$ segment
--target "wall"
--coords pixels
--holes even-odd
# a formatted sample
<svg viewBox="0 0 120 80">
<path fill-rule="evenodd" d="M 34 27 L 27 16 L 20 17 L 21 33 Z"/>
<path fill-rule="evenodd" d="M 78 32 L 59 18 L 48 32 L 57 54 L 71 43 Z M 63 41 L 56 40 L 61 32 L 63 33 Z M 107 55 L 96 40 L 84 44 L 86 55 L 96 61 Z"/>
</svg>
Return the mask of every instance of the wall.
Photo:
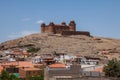
<svg viewBox="0 0 120 80">
<path fill-rule="evenodd" d="M 44 33 L 52 33 L 56 34 L 57 33 L 61 33 L 63 31 L 76 31 L 76 25 L 74 21 L 70 21 L 69 25 L 65 25 L 67 24 L 64 22 L 61 23 L 61 25 L 55 24 L 52 22 L 48 25 L 43 24 L 45 23 L 41 24 L 41 32 Z"/>
<path fill-rule="evenodd" d="M 60 34 L 65 35 L 83 35 L 90 36 L 90 33 L 86 31 L 64 31 Z"/>
<path fill-rule="evenodd" d="M 27 71 L 22 68 L 19 69 L 20 78 L 22 78 L 26 80 L 29 80 L 27 78 L 31 76 L 37 76 L 41 75 L 42 71 L 43 70 L 27 70 Z"/>
<path fill-rule="evenodd" d="M 101 77 L 83 77 L 79 78 L 63 78 L 53 79 L 56 80 L 120 80 L 119 78 L 113 78 Z"/>
<path fill-rule="evenodd" d="M 52 22 L 48 25 L 43 24 L 45 23 L 41 24 L 41 32 L 44 33 L 51 33 L 56 34 L 69 35 L 83 35 L 90 36 L 90 32 L 86 31 L 76 31 L 76 23 L 74 21 L 70 21 L 69 25 L 65 25 L 67 24 L 64 22 L 60 25 L 55 24 Z"/>
<path fill-rule="evenodd" d="M 70 68 L 56 69 L 57 68 L 53 69 L 49 69 L 51 68 L 46 69 L 47 73 L 46 71 L 47 74 L 46 77 L 47 75 L 50 79 L 51 78 L 55 76 L 72 76 L 76 77 L 80 76 L 81 66 L 79 65 L 71 65 Z"/>
</svg>

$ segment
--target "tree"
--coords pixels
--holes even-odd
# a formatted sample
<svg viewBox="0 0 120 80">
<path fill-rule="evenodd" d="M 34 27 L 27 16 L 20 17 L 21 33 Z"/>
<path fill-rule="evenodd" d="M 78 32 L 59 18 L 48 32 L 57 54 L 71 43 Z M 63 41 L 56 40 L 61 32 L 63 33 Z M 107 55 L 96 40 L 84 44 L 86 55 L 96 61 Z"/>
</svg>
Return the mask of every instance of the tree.
<svg viewBox="0 0 120 80">
<path fill-rule="evenodd" d="M 19 80 L 19 78 L 18 78 L 14 75 L 13 74 L 9 74 L 8 72 L 3 70 L 0 76 L 0 80 Z"/>
<path fill-rule="evenodd" d="M 44 77 L 42 76 L 33 76 L 35 77 L 30 77 L 29 80 L 44 80 Z"/>
<path fill-rule="evenodd" d="M 37 48 L 32 47 L 28 48 L 27 52 L 34 53 L 38 52 L 40 49 L 41 48 Z"/>
<path fill-rule="evenodd" d="M 13 74 L 9 74 L 10 76 L 9 75 L 9 80 L 20 80 Z"/>
<path fill-rule="evenodd" d="M 103 69 L 103 71 L 104 71 L 106 76 L 111 77 L 120 77 L 120 61 L 119 61 L 115 58 L 116 59 L 109 60 L 107 64 Z"/>
<path fill-rule="evenodd" d="M 0 80 L 8 80 L 9 78 L 9 73 L 3 70 L 0 76 Z"/>
<path fill-rule="evenodd" d="M 38 76 L 30 76 L 28 80 L 44 80 L 44 69 L 42 69 L 41 74 Z"/>
</svg>

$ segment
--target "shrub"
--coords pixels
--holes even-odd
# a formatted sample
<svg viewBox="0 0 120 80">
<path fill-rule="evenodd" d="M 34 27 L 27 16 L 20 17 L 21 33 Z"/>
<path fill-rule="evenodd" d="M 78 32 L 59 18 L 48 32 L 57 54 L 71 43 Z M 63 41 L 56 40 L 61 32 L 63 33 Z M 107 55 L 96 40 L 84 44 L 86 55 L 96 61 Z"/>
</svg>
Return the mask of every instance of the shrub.
<svg viewBox="0 0 120 80">
<path fill-rule="evenodd" d="M 119 61 L 116 59 L 111 59 L 113 60 L 109 60 L 107 64 L 103 69 L 103 71 L 104 71 L 106 76 L 111 77 L 120 77 L 120 61 Z"/>
</svg>

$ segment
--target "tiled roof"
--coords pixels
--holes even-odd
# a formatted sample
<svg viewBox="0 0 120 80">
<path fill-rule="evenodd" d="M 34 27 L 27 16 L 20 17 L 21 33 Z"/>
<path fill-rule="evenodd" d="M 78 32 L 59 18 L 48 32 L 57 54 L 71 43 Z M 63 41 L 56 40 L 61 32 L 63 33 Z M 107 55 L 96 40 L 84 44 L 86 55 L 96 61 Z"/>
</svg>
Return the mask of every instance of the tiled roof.
<svg viewBox="0 0 120 80">
<path fill-rule="evenodd" d="M 32 62 L 26 61 L 17 61 L 15 62 L 2 63 L 2 66 L 9 66 L 13 65 L 11 66 L 24 67 L 35 67 L 33 66 L 37 64 L 33 64 Z M 40 63 L 40 65 L 41 65 L 41 64 Z"/>
<path fill-rule="evenodd" d="M 57 63 L 49 65 L 50 68 L 65 68 L 67 66 L 64 64 L 60 63 Z"/>
<path fill-rule="evenodd" d="M 0 74 L 2 72 L 3 68 L 4 67 L 0 66 Z"/>
<path fill-rule="evenodd" d="M 102 71 L 103 73 L 103 68 L 98 68 L 92 71 L 96 71 L 101 73 Z"/>
<path fill-rule="evenodd" d="M 30 68 L 22 68 L 22 70 L 27 71 L 33 71 L 42 70 L 38 68 L 28 67 Z"/>
</svg>

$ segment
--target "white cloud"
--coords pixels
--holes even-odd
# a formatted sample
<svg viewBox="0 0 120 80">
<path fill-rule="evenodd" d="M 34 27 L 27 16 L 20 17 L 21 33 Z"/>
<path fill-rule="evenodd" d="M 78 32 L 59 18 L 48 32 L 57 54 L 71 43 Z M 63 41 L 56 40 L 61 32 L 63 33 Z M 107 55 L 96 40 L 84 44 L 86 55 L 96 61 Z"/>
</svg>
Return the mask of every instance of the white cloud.
<svg viewBox="0 0 120 80">
<path fill-rule="evenodd" d="M 21 19 L 21 21 L 30 21 L 32 19 L 28 18 L 25 18 Z"/>
<path fill-rule="evenodd" d="M 40 24 L 44 23 L 44 21 L 42 20 L 40 20 L 35 23 Z"/>
<path fill-rule="evenodd" d="M 22 31 L 18 33 L 14 33 L 8 36 L 9 39 L 14 39 L 25 36 L 36 33 L 40 33 L 37 31 Z"/>
</svg>

